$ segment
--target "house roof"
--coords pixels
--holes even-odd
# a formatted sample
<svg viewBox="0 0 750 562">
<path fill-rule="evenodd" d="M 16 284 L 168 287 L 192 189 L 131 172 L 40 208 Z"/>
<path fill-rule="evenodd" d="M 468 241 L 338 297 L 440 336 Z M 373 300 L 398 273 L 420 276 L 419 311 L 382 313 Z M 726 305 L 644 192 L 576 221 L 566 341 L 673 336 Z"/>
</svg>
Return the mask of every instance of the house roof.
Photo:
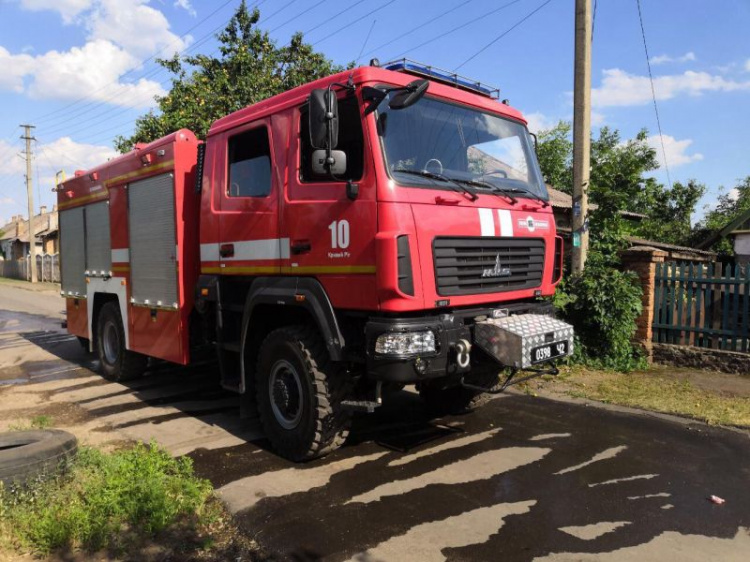
<svg viewBox="0 0 750 562">
<path fill-rule="evenodd" d="M 750 231 L 750 208 L 733 220 L 729 221 L 725 227 L 716 231 L 702 241 L 697 246 L 700 248 L 705 248 L 709 247 L 722 238 L 735 233 Z"/>
<path fill-rule="evenodd" d="M 667 251 L 671 253 L 689 254 L 709 259 L 713 259 L 718 255 L 714 252 L 690 247 L 687 247 L 650 240 L 632 236 L 625 237 L 631 244 L 641 246 L 648 246 Z"/>
<path fill-rule="evenodd" d="M 572 197 L 571 195 L 556 189 L 547 184 L 547 190 L 549 194 L 549 199 L 550 203 L 554 208 L 565 209 L 572 209 Z M 638 220 L 646 218 L 646 215 L 629 211 L 620 211 L 621 215 L 627 218 L 638 219 Z M 599 205 L 593 204 L 589 204 L 589 209 L 593 211 L 597 209 Z"/>
</svg>

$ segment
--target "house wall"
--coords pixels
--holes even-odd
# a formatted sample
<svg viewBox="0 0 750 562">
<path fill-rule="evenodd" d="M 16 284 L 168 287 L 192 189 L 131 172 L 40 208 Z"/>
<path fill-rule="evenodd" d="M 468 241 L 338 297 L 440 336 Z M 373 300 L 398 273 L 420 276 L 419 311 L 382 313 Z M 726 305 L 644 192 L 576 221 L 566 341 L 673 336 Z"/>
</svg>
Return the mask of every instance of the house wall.
<svg viewBox="0 0 750 562">
<path fill-rule="evenodd" d="M 734 246 L 736 261 L 737 263 L 744 264 L 750 263 L 750 232 L 739 233 L 734 236 Z"/>
</svg>

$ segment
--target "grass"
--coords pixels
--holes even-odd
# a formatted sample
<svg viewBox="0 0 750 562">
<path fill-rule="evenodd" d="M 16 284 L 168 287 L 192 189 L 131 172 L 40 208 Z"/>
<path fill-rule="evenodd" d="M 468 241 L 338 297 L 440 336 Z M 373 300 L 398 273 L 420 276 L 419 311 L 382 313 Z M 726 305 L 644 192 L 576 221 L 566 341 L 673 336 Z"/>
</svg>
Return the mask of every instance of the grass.
<svg viewBox="0 0 750 562">
<path fill-rule="evenodd" d="M 39 415 L 32 417 L 28 424 L 22 423 L 8 425 L 8 430 L 13 431 L 42 430 L 52 427 L 54 421 L 52 417 L 47 415 Z"/>
<path fill-rule="evenodd" d="M 154 444 L 137 444 L 131 448 L 109 453 L 86 447 L 80 449 L 77 457 L 62 475 L 21 487 L 0 488 L 0 544 L 16 550 L 30 551 L 43 556 L 56 551 L 73 551 L 78 549 L 113 553 L 130 552 L 136 546 L 175 526 L 189 529 L 191 535 L 200 536 L 201 531 L 216 525 L 222 517 L 223 509 L 212 497 L 213 489 L 209 482 L 194 475 L 191 461 L 188 457 L 174 458 Z M 205 539 L 207 546 L 212 542 L 210 537 Z"/>
<path fill-rule="evenodd" d="M 746 396 L 733 396 L 697 387 L 689 381 L 663 375 L 656 371 L 633 372 L 629 374 L 578 368 L 565 369 L 559 380 L 552 381 L 539 381 L 528 385 L 525 389 L 527 393 L 534 393 L 538 390 L 551 390 L 564 393 L 574 397 L 590 399 L 608 403 L 691 417 L 712 424 L 750 427 L 750 399 Z"/>
</svg>

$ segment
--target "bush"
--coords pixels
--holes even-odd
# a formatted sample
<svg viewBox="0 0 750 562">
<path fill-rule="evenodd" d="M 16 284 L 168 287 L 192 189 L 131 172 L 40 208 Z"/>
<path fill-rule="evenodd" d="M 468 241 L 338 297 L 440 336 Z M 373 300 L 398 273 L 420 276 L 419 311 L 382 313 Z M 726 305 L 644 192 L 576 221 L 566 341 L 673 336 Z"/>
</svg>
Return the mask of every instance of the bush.
<svg viewBox="0 0 750 562">
<path fill-rule="evenodd" d="M 586 268 L 582 274 L 571 276 L 559 287 L 555 300 L 563 318 L 574 326 L 577 338 L 575 355 L 572 360 L 597 367 L 609 368 L 626 372 L 643 366 L 644 362 L 640 352 L 633 347 L 631 341 L 636 329 L 636 321 L 642 309 L 642 289 L 635 274 L 631 272 L 623 272 L 604 265 L 591 265 Z"/>
<path fill-rule="evenodd" d="M 81 448 L 69 470 L 56 478 L 27 486 L 0 490 L 0 538 L 17 546 L 30 548 L 43 555 L 60 548 L 107 549 L 117 551 L 125 549 L 130 542 L 154 535 L 181 519 L 200 514 L 212 492 L 210 483 L 193 475 L 191 459 L 184 457 L 175 459 L 154 444 L 146 445 L 140 443 L 131 448 L 108 454 L 89 448 Z"/>
</svg>

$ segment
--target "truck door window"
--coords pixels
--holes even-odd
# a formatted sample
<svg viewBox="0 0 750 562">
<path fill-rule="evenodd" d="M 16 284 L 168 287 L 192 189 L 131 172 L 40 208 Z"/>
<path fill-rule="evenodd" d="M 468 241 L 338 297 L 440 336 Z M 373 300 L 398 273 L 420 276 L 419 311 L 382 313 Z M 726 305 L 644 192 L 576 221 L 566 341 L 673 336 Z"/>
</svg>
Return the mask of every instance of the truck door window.
<svg viewBox="0 0 750 562">
<path fill-rule="evenodd" d="M 231 197 L 267 197 L 271 190 L 271 169 L 270 146 L 266 127 L 260 127 L 229 138 L 229 173 L 227 194 Z"/>
<path fill-rule="evenodd" d="M 348 96 L 339 100 L 338 106 L 339 112 L 339 135 L 337 149 L 345 152 L 347 156 L 347 169 L 345 174 L 339 179 L 355 181 L 361 179 L 363 171 L 363 154 L 364 140 L 359 107 L 356 97 Z M 312 170 L 312 155 L 313 149 L 310 144 L 310 139 L 307 104 L 300 109 L 300 168 L 301 180 L 309 182 L 331 181 L 328 175 L 314 174 Z"/>
</svg>

